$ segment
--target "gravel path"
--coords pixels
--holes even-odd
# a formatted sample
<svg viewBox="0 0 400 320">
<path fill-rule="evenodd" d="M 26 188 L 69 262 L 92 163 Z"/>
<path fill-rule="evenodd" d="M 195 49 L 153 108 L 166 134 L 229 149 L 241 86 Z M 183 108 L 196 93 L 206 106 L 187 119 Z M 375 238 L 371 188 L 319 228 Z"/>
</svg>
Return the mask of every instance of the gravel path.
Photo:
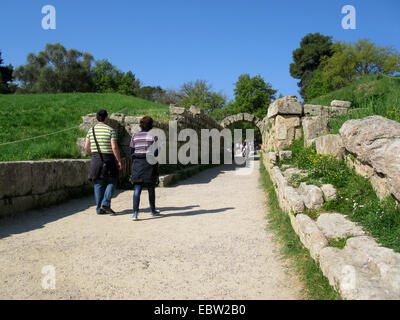
<svg viewBox="0 0 400 320">
<path fill-rule="evenodd" d="M 132 191 L 120 192 L 113 201 L 113 209 L 122 213 L 117 216 L 96 216 L 92 197 L 83 198 L 43 210 L 20 214 L 15 218 L 0 219 L 0 299 L 301 299 L 300 291 L 302 287 L 297 278 L 289 272 L 280 256 L 278 247 L 273 241 L 273 235 L 266 231 L 266 219 L 265 194 L 258 186 L 258 161 L 250 175 L 242 175 L 250 169 L 242 168 L 235 171 L 231 165 L 207 170 L 170 188 L 156 189 L 157 205 L 165 217 L 151 218 L 148 210 L 141 211 L 138 222 L 131 221 Z M 53 265 L 56 271 L 56 290 L 42 290 L 42 268 L 46 265 Z M 142 193 L 141 208 L 148 208 L 147 191 Z"/>
</svg>

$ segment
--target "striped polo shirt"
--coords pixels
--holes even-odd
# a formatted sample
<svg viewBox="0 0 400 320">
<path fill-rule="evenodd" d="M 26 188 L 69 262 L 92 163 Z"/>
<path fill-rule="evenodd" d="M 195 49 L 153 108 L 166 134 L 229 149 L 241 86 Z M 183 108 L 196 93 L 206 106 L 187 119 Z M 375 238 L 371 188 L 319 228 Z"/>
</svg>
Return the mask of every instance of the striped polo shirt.
<svg viewBox="0 0 400 320">
<path fill-rule="evenodd" d="M 117 140 L 116 134 L 114 129 L 109 126 L 108 125 L 99 123 L 95 125 L 95 132 L 96 138 L 100 148 L 101 153 L 109 154 L 113 153 L 111 145 L 111 140 Z M 86 137 L 90 140 L 91 151 L 94 152 L 98 152 L 98 151 L 95 140 L 93 136 L 92 127 L 88 132 Z"/>
<path fill-rule="evenodd" d="M 131 140 L 130 147 L 134 149 L 134 153 L 140 154 L 144 154 L 149 152 L 150 147 L 155 141 L 154 137 L 148 132 L 144 131 L 142 131 L 137 133 L 133 136 Z"/>
</svg>

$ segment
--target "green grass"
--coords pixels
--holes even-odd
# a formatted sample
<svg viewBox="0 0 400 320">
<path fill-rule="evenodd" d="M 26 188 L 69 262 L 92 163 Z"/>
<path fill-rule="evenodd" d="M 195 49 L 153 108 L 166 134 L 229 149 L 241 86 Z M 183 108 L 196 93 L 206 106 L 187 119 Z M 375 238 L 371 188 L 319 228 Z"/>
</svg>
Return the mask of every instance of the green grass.
<svg viewBox="0 0 400 320">
<path fill-rule="evenodd" d="M 347 240 L 351 238 L 351 236 L 349 236 L 345 238 L 340 238 L 328 239 L 328 242 L 329 246 L 337 248 L 342 249 L 344 248 L 347 242 Z"/>
<path fill-rule="evenodd" d="M 24 139 L 54 132 L 61 130 L 79 126 L 82 122 L 81 117 L 89 113 L 94 113 L 102 107 L 110 113 L 121 112 L 131 116 L 149 115 L 158 120 L 167 121 L 169 117 L 169 107 L 134 97 L 117 94 L 71 93 L 69 94 L 37 94 L 15 95 L 0 95 L 0 120 L 1 124 L 0 137 L 0 161 L 38 160 L 62 158 L 79 158 L 76 142 L 77 137 L 84 137 L 85 133 L 77 129 L 70 130 L 49 136 L 13 144 L 1 145 L 3 143 Z"/>
<path fill-rule="evenodd" d="M 352 106 L 347 115 L 338 117 L 331 119 L 329 125 L 333 133 L 337 133 L 345 121 L 352 119 L 358 119 L 373 115 L 379 115 L 400 122 L 400 77 L 392 78 L 380 75 L 376 76 L 370 76 L 358 81 L 347 87 L 337 90 L 325 95 L 313 99 L 307 103 L 312 104 L 329 106 L 332 100 L 344 100 L 352 102 Z"/>
<path fill-rule="evenodd" d="M 344 160 L 337 160 L 330 156 L 318 154 L 313 146 L 309 147 L 304 147 L 303 139 L 294 142 L 289 149 L 293 151 L 293 155 L 292 159 L 283 161 L 283 164 L 290 164 L 299 168 L 308 174 L 306 182 L 313 185 L 315 181 L 319 181 L 324 184 L 330 184 L 334 185 L 338 192 L 338 198 L 325 203 L 319 211 L 330 212 L 336 212 L 348 215 L 351 220 L 358 223 L 383 246 L 394 249 L 396 252 L 400 252 L 400 211 L 394 198 L 390 197 L 381 201 L 377 196 L 369 180 L 359 175 L 353 170 L 349 169 Z M 316 212 L 311 212 L 311 216 L 315 217 Z"/>
<path fill-rule="evenodd" d="M 329 282 L 310 255 L 308 250 L 302 244 L 298 236 L 292 228 L 289 215 L 281 210 L 273 184 L 269 175 L 265 168 L 261 157 L 260 164 L 260 171 L 261 175 L 260 182 L 263 189 L 265 189 L 268 195 L 268 202 L 269 212 L 267 217 L 269 222 L 268 228 L 276 234 L 277 239 L 281 245 L 282 249 L 282 254 L 289 260 L 291 265 L 299 276 L 304 285 L 303 294 L 307 299 L 316 300 L 341 300 L 340 295 L 329 284 Z"/>
</svg>

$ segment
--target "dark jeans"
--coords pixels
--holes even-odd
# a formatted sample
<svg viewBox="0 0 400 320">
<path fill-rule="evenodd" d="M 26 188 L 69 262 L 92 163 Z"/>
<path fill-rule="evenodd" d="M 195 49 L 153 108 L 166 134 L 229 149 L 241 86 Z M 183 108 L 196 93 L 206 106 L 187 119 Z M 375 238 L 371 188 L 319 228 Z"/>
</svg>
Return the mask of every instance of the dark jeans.
<svg viewBox="0 0 400 320">
<path fill-rule="evenodd" d="M 95 179 L 94 182 L 94 192 L 96 204 L 97 204 L 96 211 L 99 214 L 102 206 L 109 207 L 111 206 L 111 201 L 115 187 L 117 182 L 117 178 L 106 178 L 104 179 Z"/>
<path fill-rule="evenodd" d="M 133 204 L 133 208 L 134 212 L 138 212 L 139 211 L 140 197 L 142 190 L 142 185 L 140 184 L 135 184 L 134 187 Z M 155 204 L 155 187 L 148 187 L 149 198 L 150 208 L 153 213 L 156 209 Z"/>
</svg>

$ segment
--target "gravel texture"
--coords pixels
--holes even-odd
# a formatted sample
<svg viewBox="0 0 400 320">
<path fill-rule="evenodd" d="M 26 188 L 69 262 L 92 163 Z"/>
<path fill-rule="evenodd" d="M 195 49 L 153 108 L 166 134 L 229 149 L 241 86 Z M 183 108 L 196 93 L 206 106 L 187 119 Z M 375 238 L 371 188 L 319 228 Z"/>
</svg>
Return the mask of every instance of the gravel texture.
<svg viewBox="0 0 400 320">
<path fill-rule="evenodd" d="M 93 197 L 89 197 L 73 200 L 58 206 L 20 214 L 15 217 L 0 220 L 0 299 L 302 299 L 300 293 L 302 286 L 296 276 L 288 269 L 280 255 L 278 245 L 273 242 L 273 235 L 267 231 L 265 192 L 258 187 L 258 161 L 254 161 L 254 170 L 247 168 L 236 169 L 228 165 L 204 171 L 170 188 L 160 188 L 156 189 L 157 205 L 164 217 L 152 218 L 148 209 L 147 191 L 142 192 L 140 221 L 131 221 L 133 191 L 119 192 L 113 200 L 112 208 L 121 214 L 117 216 L 96 216 Z M 42 288 L 42 268 L 47 265 L 55 266 L 56 273 L 56 290 L 46 290 Z"/>
</svg>

